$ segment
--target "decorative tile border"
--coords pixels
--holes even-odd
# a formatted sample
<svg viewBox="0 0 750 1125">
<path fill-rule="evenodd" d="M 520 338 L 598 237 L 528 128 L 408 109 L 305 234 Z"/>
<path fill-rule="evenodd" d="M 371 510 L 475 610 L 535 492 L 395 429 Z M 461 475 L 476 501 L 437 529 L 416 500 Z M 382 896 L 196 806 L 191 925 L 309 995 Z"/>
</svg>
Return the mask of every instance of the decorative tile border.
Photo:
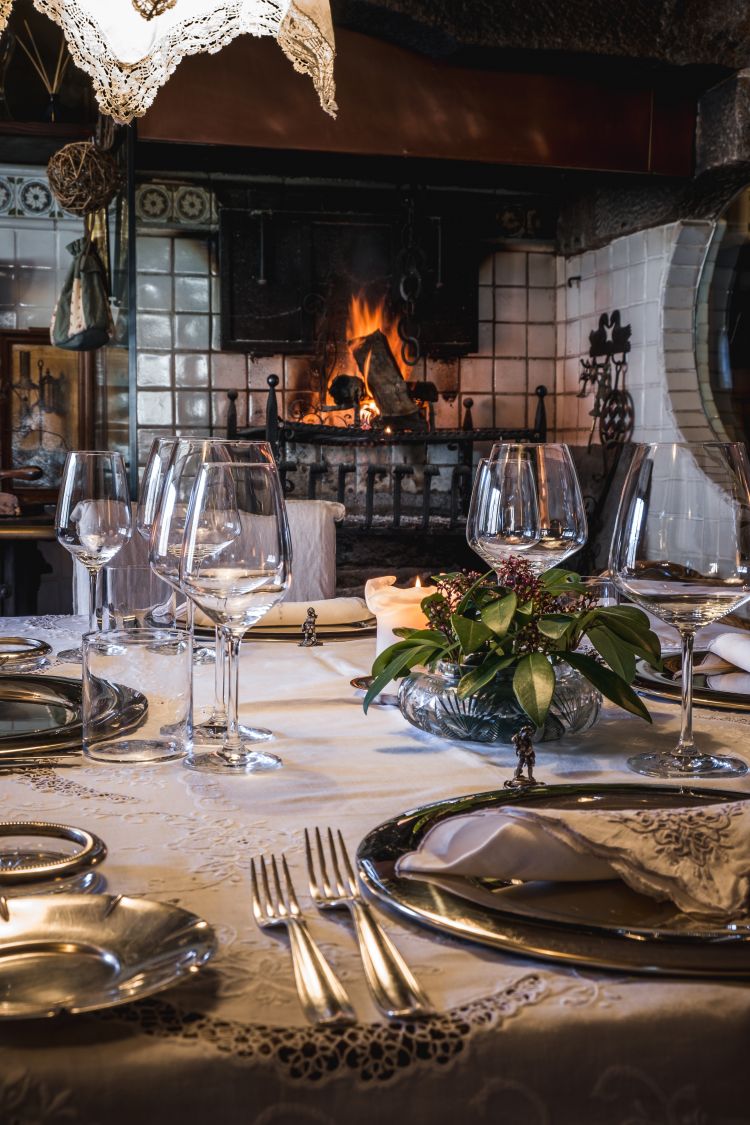
<svg viewBox="0 0 750 1125">
<path fill-rule="evenodd" d="M 136 191 L 136 215 L 139 222 L 148 225 L 167 225 L 193 229 L 207 229 L 218 220 L 213 193 L 201 187 L 191 184 L 166 184 L 151 182 L 139 186 Z"/>
<path fill-rule="evenodd" d="M 27 218 L 58 219 L 69 215 L 59 205 L 53 196 L 46 178 L 37 174 L 28 176 L 16 175 L 0 175 L 0 216 Z"/>
</svg>

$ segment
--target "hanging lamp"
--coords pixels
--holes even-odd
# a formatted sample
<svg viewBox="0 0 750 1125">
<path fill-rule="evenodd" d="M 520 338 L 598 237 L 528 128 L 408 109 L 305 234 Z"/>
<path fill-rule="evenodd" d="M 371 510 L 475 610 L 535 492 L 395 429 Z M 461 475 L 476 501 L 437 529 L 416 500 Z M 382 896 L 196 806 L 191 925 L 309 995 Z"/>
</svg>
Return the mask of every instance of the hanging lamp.
<svg viewBox="0 0 750 1125">
<path fill-rule="evenodd" d="M 334 117 L 336 113 L 333 67 L 335 48 L 329 0 L 34 0 L 34 6 L 61 27 L 74 63 L 91 77 L 100 110 L 125 124 L 144 114 L 185 55 L 216 52 L 241 34 L 275 37 L 296 70 L 311 76 L 323 109 Z M 14 0 L 0 0 L 0 34 L 6 25 Z"/>
</svg>

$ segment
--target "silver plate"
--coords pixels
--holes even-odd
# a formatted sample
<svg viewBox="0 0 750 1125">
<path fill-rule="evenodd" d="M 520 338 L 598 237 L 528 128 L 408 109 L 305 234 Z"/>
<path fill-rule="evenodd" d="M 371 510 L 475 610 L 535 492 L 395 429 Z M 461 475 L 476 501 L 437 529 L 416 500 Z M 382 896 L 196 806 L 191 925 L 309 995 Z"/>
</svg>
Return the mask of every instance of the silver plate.
<svg viewBox="0 0 750 1125">
<path fill-rule="evenodd" d="M 0 677 L 0 766 L 5 756 L 17 759 L 20 753 L 32 755 L 55 753 L 81 752 L 82 739 L 82 685 L 80 680 L 59 677 L 15 674 L 5 674 Z M 108 735 L 136 729 L 145 720 L 148 704 L 145 696 L 129 687 L 105 682 L 109 703 L 97 721 Z"/>
<path fill-rule="evenodd" d="M 205 921 L 177 907 L 141 899 L 91 894 L 52 894 L 0 899 L 0 1019 L 31 1019 L 86 1012 L 127 1003 L 165 989 L 197 971 L 216 952 L 215 934 Z"/>
<path fill-rule="evenodd" d="M 643 661 L 637 662 L 637 673 L 634 685 L 642 695 L 662 701 L 681 702 L 681 683 L 675 676 L 681 665 L 681 654 L 672 652 L 664 652 L 664 672 L 658 672 Z M 693 679 L 693 704 L 719 710 L 750 711 L 750 697 L 746 694 L 726 692 L 710 688 L 707 684 L 705 675 L 701 675 L 700 671 L 695 671 Z M 695 660 L 697 664 L 708 653 L 704 650 L 695 650 Z"/>
<path fill-rule="evenodd" d="M 589 786 L 561 785 L 516 792 L 503 790 L 447 800 L 407 812 L 375 829 L 361 843 L 357 857 L 361 878 L 372 894 L 410 919 L 459 937 L 519 954 L 590 967 L 652 974 L 750 978 L 750 918 L 724 924 L 698 922 L 678 913 L 674 905 L 658 903 L 634 892 L 618 880 L 571 884 L 535 883 L 501 884 L 488 880 L 451 876 L 429 879 L 396 875 L 396 860 L 417 847 L 429 829 L 440 820 L 480 809 L 522 802 L 545 808 L 590 809 L 673 808 L 749 799 L 749 794 L 687 788 L 631 785 Z"/>
<path fill-rule="evenodd" d="M 369 618 L 361 621 L 317 626 L 316 630 L 319 640 L 343 640 L 375 636 L 377 630 L 375 618 Z M 270 626 L 263 626 L 262 622 L 247 631 L 242 641 L 265 640 L 282 641 L 299 643 L 302 639 L 301 624 Z M 213 639 L 214 631 L 198 627 L 195 631 L 196 635 L 206 640 Z"/>
</svg>

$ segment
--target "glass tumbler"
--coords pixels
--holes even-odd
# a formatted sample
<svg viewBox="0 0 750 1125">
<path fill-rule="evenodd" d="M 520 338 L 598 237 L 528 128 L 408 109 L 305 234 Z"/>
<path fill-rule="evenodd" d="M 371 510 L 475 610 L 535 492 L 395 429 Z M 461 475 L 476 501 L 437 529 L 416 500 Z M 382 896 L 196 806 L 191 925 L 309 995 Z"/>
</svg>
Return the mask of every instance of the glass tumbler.
<svg viewBox="0 0 750 1125">
<path fill-rule="evenodd" d="M 154 762 L 181 758 L 192 749 L 192 638 L 185 629 L 128 629 L 86 634 L 83 639 L 83 751 L 88 758 L 108 762 Z M 146 703 L 144 719 L 135 731 L 128 717 L 144 708 Z"/>
</svg>

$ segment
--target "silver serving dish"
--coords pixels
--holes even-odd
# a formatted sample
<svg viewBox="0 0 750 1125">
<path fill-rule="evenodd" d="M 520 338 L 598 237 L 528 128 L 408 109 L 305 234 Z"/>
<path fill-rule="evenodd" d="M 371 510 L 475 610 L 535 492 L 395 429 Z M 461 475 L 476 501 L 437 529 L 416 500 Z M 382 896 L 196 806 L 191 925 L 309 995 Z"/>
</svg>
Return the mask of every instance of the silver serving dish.
<svg viewBox="0 0 750 1125">
<path fill-rule="evenodd" d="M 658 903 L 631 890 L 618 879 L 591 883 L 508 883 L 457 876 L 424 877 L 396 875 L 395 864 L 400 857 L 416 848 L 429 829 L 440 820 L 479 809 L 523 802 L 546 808 L 587 809 L 673 808 L 749 799 L 750 794 L 688 788 L 630 785 L 579 786 L 560 785 L 516 791 L 503 790 L 447 800 L 412 810 L 378 827 L 362 840 L 357 857 L 361 879 L 373 895 L 408 918 L 452 935 L 518 954 L 589 967 L 641 973 L 734 978 L 750 978 L 750 916 L 727 923 L 698 921 L 681 914 L 672 903 Z"/>
<path fill-rule="evenodd" d="M 194 973 L 216 952 L 215 933 L 205 921 L 175 906 L 120 896 L 76 894 L 53 894 L 0 899 L 0 1019 L 27 1019 L 88 1012 L 130 1002 L 165 989 Z"/>
<path fill-rule="evenodd" d="M 5 757 L 18 758 L 19 753 L 32 755 L 80 752 L 82 739 L 82 685 L 79 680 L 29 674 L 8 674 L 0 676 L 0 767 Z M 131 688 L 107 682 L 108 705 L 97 722 L 108 735 L 136 729 L 145 719 L 148 706 L 145 696 Z"/>
<path fill-rule="evenodd" d="M 343 640 L 375 636 L 377 630 L 376 619 L 372 617 L 360 621 L 326 625 L 315 625 L 318 638 L 324 641 Z M 302 638 L 302 624 L 265 626 L 260 622 L 245 633 L 242 641 L 265 640 L 295 642 L 299 643 Z M 213 639 L 214 631 L 202 627 L 195 630 L 196 635 L 206 640 Z"/>
<path fill-rule="evenodd" d="M 633 685 L 642 695 L 662 701 L 673 702 L 681 702 L 681 683 L 677 676 L 681 667 L 681 653 L 663 653 L 663 672 L 658 672 L 643 661 L 637 662 L 637 674 Z M 750 695 L 721 691 L 709 687 L 706 681 L 706 676 L 695 670 L 693 678 L 693 704 L 719 710 L 750 711 Z M 695 661 L 697 665 L 707 654 L 705 650 L 695 650 Z"/>
</svg>

